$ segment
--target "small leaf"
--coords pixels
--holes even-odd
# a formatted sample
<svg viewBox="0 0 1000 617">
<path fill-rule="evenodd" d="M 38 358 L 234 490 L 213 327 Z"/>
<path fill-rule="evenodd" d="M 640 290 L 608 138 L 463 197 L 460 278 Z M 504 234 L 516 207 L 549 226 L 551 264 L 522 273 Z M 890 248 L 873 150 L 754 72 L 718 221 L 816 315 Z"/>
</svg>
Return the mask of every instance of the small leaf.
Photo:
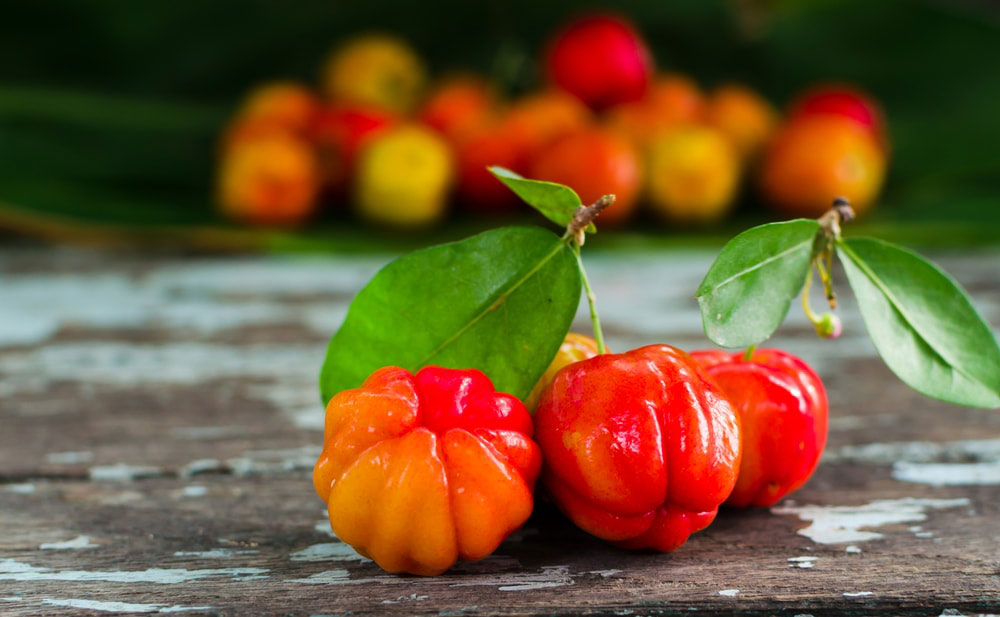
<svg viewBox="0 0 1000 617">
<path fill-rule="evenodd" d="M 990 328 L 975 310 L 966 294 L 948 275 L 920 256 L 897 245 L 871 238 L 852 238 L 838 242 L 837 251 L 857 300 L 869 335 L 880 355 L 893 372 L 910 387 L 930 397 L 962 405 L 992 408 L 1000 406 L 1000 349 Z"/>
<path fill-rule="evenodd" d="M 563 227 L 568 225 L 577 209 L 582 203 L 579 197 L 574 190 L 567 186 L 551 182 L 528 179 L 508 169 L 498 166 L 490 166 L 489 171 L 527 203 L 541 213 L 551 221 Z M 596 233 L 596 228 L 592 222 L 585 230 L 590 233 Z"/>
<path fill-rule="evenodd" d="M 576 259 L 570 247 L 551 232 L 537 227 L 506 227 L 483 233 L 461 241 L 432 247 L 403 256 L 384 267 L 354 298 L 342 326 L 331 339 L 319 381 L 324 403 L 341 390 L 358 387 L 372 371 L 392 364 L 413 371 L 427 365 L 480 369 L 492 379 L 497 390 L 525 398 L 556 353 L 580 304 L 581 282 Z"/>
<path fill-rule="evenodd" d="M 709 339 L 722 347 L 740 347 L 758 344 L 772 335 L 787 314 L 790 303 L 802 288 L 809 270 L 814 242 L 820 227 L 816 221 L 803 219 L 754 227 L 736 236 L 726 245 L 709 270 L 696 293 L 702 316 L 704 330 Z"/>
</svg>

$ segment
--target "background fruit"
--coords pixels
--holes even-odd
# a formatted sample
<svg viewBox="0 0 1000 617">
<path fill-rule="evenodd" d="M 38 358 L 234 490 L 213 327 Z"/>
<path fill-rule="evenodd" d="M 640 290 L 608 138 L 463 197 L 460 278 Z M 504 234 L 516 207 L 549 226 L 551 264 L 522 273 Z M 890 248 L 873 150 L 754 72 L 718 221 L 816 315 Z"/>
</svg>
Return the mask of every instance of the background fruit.
<svg viewBox="0 0 1000 617">
<path fill-rule="evenodd" d="M 454 143 L 470 132 L 490 122 L 496 112 L 497 96 L 490 84 L 484 79 L 474 75 L 462 75 L 445 79 L 433 88 L 426 100 L 422 105 L 418 116 L 421 122 L 439 131 L 450 141 Z"/>
<path fill-rule="evenodd" d="M 814 115 L 832 115 L 851 119 L 872 132 L 885 150 L 888 146 L 887 133 L 883 110 L 874 98 L 854 87 L 844 84 L 824 84 L 809 88 L 790 104 L 789 115 L 790 119 Z"/>
<path fill-rule="evenodd" d="M 650 144 L 647 165 L 647 193 L 652 207 L 656 212 L 670 220 L 686 223 L 704 223 L 718 219 L 731 207 L 740 176 L 740 161 L 733 146 L 719 130 L 706 125 L 686 125 L 661 134 Z"/>
<path fill-rule="evenodd" d="M 358 153 L 367 141 L 390 128 L 398 122 L 398 117 L 391 112 L 377 107 L 352 104 L 336 104 L 327 106 L 320 110 L 310 132 L 312 140 L 317 144 L 322 176 L 325 184 L 330 189 L 339 193 L 345 190 L 354 172 Z"/>
<path fill-rule="evenodd" d="M 515 100 L 502 120 L 502 131 L 506 132 L 519 144 L 526 162 L 534 158 L 543 149 L 556 140 L 587 126 L 594 120 L 591 112 L 576 98 L 564 92 L 555 89 L 527 95 Z"/>
<path fill-rule="evenodd" d="M 681 75 L 670 74 L 658 77 L 640 100 L 621 104 L 609 110 L 609 124 L 622 131 L 638 144 L 645 145 L 664 131 L 676 126 L 699 121 L 704 112 L 705 103 L 703 94 L 697 84 L 690 79 Z"/>
<path fill-rule="evenodd" d="M 713 92 L 706 105 L 706 121 L 726 134 L 745 160 L 755 159 L 777 128 L 779 117 L 773 106 L 757 93 L 743 86 L 736 84 L 727 84 L 718 88 Z"/>
<path fill-rule="evenodd" d="M 386 35 L 365 35 L 352 40 L 338 48 L 332 53 L 323 70 L 322 79 L 324 91 L 331 100 L 373 105 L 402 113 L 414 109 L 422 93 L 426 79 L 426 71 L 421 60 L 410 46 L 398 38 Z"/>
<path fill-rule="evenodd" d="M 434 221 L 445 212 L 447 194 L 453 175 L 451 153 L 443 139 L 430 129 L 414 124 L 400 126 L 376 137 L 363 148 L 360 154 L 355 182 L 355 196 L 359 212 L 366 220 L 397 226 L 420 226 Z"/>
<path fill-rule="evenodd" d="M 532 163 L 529 174 L 533 178 L 566 184 L 576 191 L 585 205 L 591 203 L 608 193 L 616 195 L 616 202 L 601 213 L 598 220 L 600 225 L 619 224 L 627 220 L 634 210 L 642 178 L 641 161 L 636 149 L 630 142 L 616 132 L 598 127 L 594 127 L 570 134 L 558 140 L 543 150 Z"/>
<path fill-rule="evenodd" d="M 622 102 L 637 100 L 645 93 L 652 68 L 652 58 L 644 40 L 631 23 L 621 17 L 609 15 L 596 15 L 579 19 L 569 24 L 552 42 L 546 62 L 549 78 L 555 84 L 576 96 L 595 109 L 603 109 Z"/>
<path fill-rule="evenodd" d="M 458 163 L 458 181 L 457 194 L 463 205 L 470 211 L 484 213 L 507 213 L 522 207 L 517 196 L 492 175 L 486 168 L 491 165 L 498 165 L 519 173 L 525 173 L 525 153 L 521 142 L 512 135 L 499 123 L 491 123 L 462 138 L 455 148 Z"/>
<path fill-rule="evenodd" d="M 247 223 L 265 225 L 294 225 L 302 222 L 313 212 L 318 188 L 318 172 L 314 152 L 308 143 L 288 133 L 278 132 L 240 143 L 226 151 L 220 164 L 217 183 L 218 202 L 223 213 L 229 217 Z"/>
<path fill-rule="evenodd" d="M 862 214 L 870 207 L 877 195 L 884 179 L 886 163 L 885 156 L 874 135 L 856 121 L 835 115 L 824 115 L 800 116 L 789 121 L 778 133 L 766 151 L 760 171 L 760 186 L 765 198 L 784 216 L 817 217 L 830 208 L 833 198 L 847 197 L 857 214 Z"/>
</svg>

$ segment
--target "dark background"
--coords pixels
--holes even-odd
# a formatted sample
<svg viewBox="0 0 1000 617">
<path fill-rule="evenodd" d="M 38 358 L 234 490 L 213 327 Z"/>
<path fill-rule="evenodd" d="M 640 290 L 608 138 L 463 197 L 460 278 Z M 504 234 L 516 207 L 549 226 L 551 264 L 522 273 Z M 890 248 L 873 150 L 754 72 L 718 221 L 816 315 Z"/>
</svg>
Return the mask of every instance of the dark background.
<svg viewBox="0 0 1000 617">
<path fill-rule="evenodd" d="M 383 30 L 404 36 L 424 56 L 435 75 L 454 69 L 471 69 L 492 75 L 512 94 L 537 85 L 536 62 L 547 38 L 567 17 L 602 5 L 558 1 L 516 0 L 418 2 L 270 1 L 52 1 L 2 3 L 0 23 L 0 228 L 59 239 L 119 227 L 178 225 L 220 226 L 210 202 L 217 134 L 244 94 L 260 81 L 293 77 L 313 84 L 322 59 L 339 40 L 362 31 Z M 687 73 L 706 88 L 731 79 L 749 83 L 780 107 L 810 82 L 833 80 L 855 83 L 878 97 L 887 111 L 893 148 L 889 180 L 874 214 L 861 224 L 889 236 L 902 236 L 915 242 L 963 245 L 997 241 L 1000 220 L 1000 8 L 995 4 L 945 1 L 737 2 L 687 0 L 615 3 L 612 8 L 633 18 L 647 37 L 661 69 Z M 301 233 L 255 231 L 255 248 L 345 249 L 345 237 L 357 237 L 356 222 L 329 220 Z M 603 242 L 636 244 L 653 238 L 684 242 L 694 237 L 717 238 L 771 215 L 749 196 L 723 229 L 707 231 L 668 230 L 611 234 Z M 383 232 L 367 230 L 347 248 L 379 247 L 394 240 Z M 494 223 L 460 218 L 435 234 L 449 236 Z"/>
</svg>

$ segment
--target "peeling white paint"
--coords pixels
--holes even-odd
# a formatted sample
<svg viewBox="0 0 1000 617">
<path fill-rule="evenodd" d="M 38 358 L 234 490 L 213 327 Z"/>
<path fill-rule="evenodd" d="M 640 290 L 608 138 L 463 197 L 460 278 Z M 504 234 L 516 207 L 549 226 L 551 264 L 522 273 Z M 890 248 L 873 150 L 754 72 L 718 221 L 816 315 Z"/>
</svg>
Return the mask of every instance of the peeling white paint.
<svg viewBox="0 0 1000 617">
<path fill-rule="evenodd" d="M 293 561 L 306 561 L 310 562 L 319 561 L 353 561 L 366 562 L 370 560 L 360 555 L 348 544 L 341 542 L 314 544 L 302 550 L 292 553 L 289 558 Z"/>
<path fill-rule="evenodd" d="M 430 597 L 427 595 L 418 595 L 417 593 L 413 593 L 408 596 L 400 596 L 394 599 L 390 599 L 382 600 L 381 604 L 396 604 L 404 602 L 416 601 L 420 601 L 428 599 Z"/>
<path fill-rule="evenodd" d="M 127 482 L 136 479 L 160 476 L 163 472 L 158 467 L 137 465 L 132 465 L 124 463 L 120 463 L 112 465 L 90 467 L 89 472 L 90 480 L 101 482 Z"/>
<path fill-rule="evenodd" d="M 200 559 L 224 559 L 244 555 L 252 555 L 259 554 L 259 550 L 242 549 L 214 548 L 206 551 L 179 551 L 172 554 L 176 557 L 180 557 Z"/>
<path fill-rule="evenodd" d="M 42 600 L 42 604 L 46 605 L 96 611 L 126 613 L 169 613 L 213 610 L 212 606 L 190 606 L 155 604 L 130 603 L 110 601 L 99 601 L 80 599 L 56 599 L 50 598 Z"/>
<path fill-rule="evenodd" d="M 860 597 L 873 596 L 875 593 L 868 591 L 861 592 L 844 592 L 842 595 L 845 597 Z"/>
<path fill-rule="evenodd" d="M 192 498 L 205 496 L 208 491 L 207 487 L 200 485 L 187 485 L 182 490 L 182 494 L 184 497 L 188 497 Z"/>
<path fill-rule="evenodd" d="M 827 544 L 863 542 L 884 537 L 881 533 L 861 530 L 865 528 L 873 528 L 893 524 L 924 521 L 927 517 L 926 510 L 967 506 L 970 502 L 967 498 L 949 499 L 921 499 L 909 498 L 878 500 L 858 506 L 822 506 L 818 505 L 790 506 L 785 505 L 772 507 L 771 511 L 776 514 L 792 514 L 812 524 L 797 532 L 818 543 Z"/>
<path fill-rule="evenodd" d="M 26 495 L 34 493 L 36 490 L 36 486 L 31 483 L 19 483 L 15 484 L 10 484 L 5 486 L 4 491 L 12 493 Z"/>
<path fill-rule="evenodd" d="M 264 450 L 253 450 L 245 452 L 244 456 L 231 458 L 226 460 L 226 465 L 235 476 L 243 476 L 281 474 L 301 470 L 312 470 L 323 448 L 317 445 L 305 445 L 295 448 Z"/>
<path fill-rule="evenodd" d="M 494 586 L 500 591 L 524 591 L 545 588 L 559 587 L 575 584 L 569 572 L 569 566 L 563 565 L 542 567 L 538 573 L 519 573 L 503 574 L 492 576 L 483 576 L 457 582 L 450 586 L 454 587 L 487 586 Z"/>
<path fill-rule="evenodd" d="M 725 589 L 717 592 L 721 596 L 730 597 L 734 597 L 740 594 L 740 590 L 736 589 Z"/>
<path fill-rule="evenodd" d="M 808 568 L 812 568 L 819 557 L 811 556 L 800 556 L 798 557 L 787 558 L 789 567 Z"/>
<path fill-rule="evenodd" d="M 188 463 L 180 468 L 178 472 L 181 477 L 188 477 L 202 473 L 220 471 L 224 468 L 220 460 L 214 459 L 198 459 Z"/>
<path fill-rule="evenodd" d="M 319 520 L 314 526 L 314 531 L 320 534 L 331 537 L 336 537 L 332 530 L 330 520 L 329 518 Z"/>
<path fill-rule="evenodd" d="M 914 463 L 903 461 L 897 461 L 893 466 L 892 478 L 900 481 L 924 484 L 937 487 L 945 486 L 1000 485 L 1000 461 L 992 462 L 966 463 Z"/>
<path fill-rule="evenodd" d="M 62 542 L 44 543 L 39 546 L 39 550 L 72 550 L 89 549 L 98 547 L 99 545 L 90 542 L 90 537 L 85 535 L 80 535 L 75 538 Z"/>
<path fill-rule="evenodd" d="M 845 552 L 849 554 L 858 554 L 862 553 L 862 549 L 859 547 L 854 545 L 850 545 L 845 548 Z"/>
<path fill-rule="evenodd" d="M 345 569 L 336 569 L 317 573 L 302 579 L 291 579 L 287 582 L 306 584 L 347 585 L 374 583 L 385 585 L 412 584 L 412 580 L 402 577 L 389 575 L 351 579 L 349 571 Z"/>
<path fill-rule="evenodd" d="M 607 569 L 605 570 L 600 570 L 588 571 L 587 574 L 591 574 L 605 578 L 616 576 L 622 573 L 622 569 Z"/>
<path fill-rule="evenodd" d="M 0 601 L 13 602 L 18 602 L 23 600 L 23 598 L 19 596 L 8 596 L 4 597 L 0 597 Z"/>
<path fill-rule="evenodd" d="M 922 463 L 949 462 L 953 463 L 974 462 L 1000 462 L 1000 439 L 983 439 L 981 440 L 962 440 L 942 442 L 930 442 L 926 441 L 871 443 L 845 446 L 835 451 L 829 451 L 823 455 L 823 462 L 849 462 L 869 464 Z"/>
<path fill-rule="evenodd" d="M 208 578 L 229 578 L 235 581 L 244 581 L 264 579 L 270 570 L 258 568 L 239 568 L 197 569 L 193 570 L 181 569 L 150 568 L 145 570 L 129 571 L 116 570 L 106 571 L 72 570 L 54 570 L 50 568 L 38 567 L 12 559 L 0 559 L 0 580 L 23 581 L 59 581 L 173 584 L 182 583 Z"/>
<path fill-rule="evenodd" d="M 50 464 L 60 464 L 69 465 L 90 462 L 93 458 L 93 453 L 89 451 L 67 451 L 47 454 L 46 459 Z"/>
</svg>

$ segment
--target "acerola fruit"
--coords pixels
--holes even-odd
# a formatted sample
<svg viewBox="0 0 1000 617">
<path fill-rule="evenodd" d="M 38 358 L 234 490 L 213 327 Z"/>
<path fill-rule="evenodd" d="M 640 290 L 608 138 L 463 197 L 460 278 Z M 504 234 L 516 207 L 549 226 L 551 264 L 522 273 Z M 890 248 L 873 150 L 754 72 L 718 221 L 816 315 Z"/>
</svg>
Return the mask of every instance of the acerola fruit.
<svg viewBox="0 0 1000 617">
<path fill-rule="evenodd" d="M 341 391 L 329 401 L 326 411 L 323 450 L 313 469 L 314 488 L 328 507 L 331 528 L 340 539 L 387 571 L 429 575 L 439 574 L 459 560 L 481 560 L 493 552 L 505 538 L 523 524 L 532 511 L 534 485 L 541 463 L 539 448 L 532 440 L 532 418 L 516 398 L 496 391 L 487 376 L 476 370 L 452 370 L 431 366 L 412 374 L 399 367 L 386 367 L 373 372 L 359 389 Z"/>
<path fill-rule="evenodd" d="M 748 362 L 742 353 L 731 354 L 720 351 L 692 352 L 692 356 L 718 384 L 727 395 L 740 416 L 743 438 L 743 455 L 736 486 L 725 503 L 738 507 L 753 506 L 770 506 L 802 486 L 810 477 L 819 461 L 827 439 L 828 403 L 822 382 L 812 369 L 799 358 L 778 350 L 757 350 Z"/>
<path fill-rule="evenodd" d="M 450 142 L 455 143 L 465 135 L 493 121 L 498 105 L 496 95 L 492 87 L 486 80 L 474 75 L 459 75 L 445 79 L 433 88 L 421 107 L 418 116 L 421 122 L 441 132 Z"/>
<path fill-rule="evenodd" d="M 314 210 L 319 181 L 315 154 L 310 144 L 290 133 L 272 132 L 252 140 L 239 142 L 225 152 L 219 166 L 217 187 L 219 207 L 226 216 L 247 223 L 263 225 L 295 225 L 304 221 Z"/>
<path fill-rule="evenodd" d="M 615 194 L 616 201 L 601 213 L 597 220 L 597 224 L 612 225 L 624 223 L 634 211 L 642 179 L 641 160 L 635 147 L 626 139 L 616 132 L 594 126 L 565 136 L 542 150 L 532 163 L 529 174 L 532 178 L 564 184 L 574 189 L 584 204 L 590 204 L 606 194 Z"/>
<path fill-rule="evenodd" d="M 621 104 L 609 109 L 608 120 L 610 125 L 621 131 L 637 144 L 645 145 L 665 132 L 678 126 L 698 122 L 704 114 L 705 102 L 702 92 L 694 81 L 682 75 L 667 74 L 657 78 L 640 100 Z"/>
<path fill-rule="evenodd" d="M 778 127 L 779 115 L 772 105 L 753 90 L 737 84 L 730 84 L 718 87 L 710 96 L 706 109 L 706 121 L 726 134 L 745 160 L 755 159 Z"/>
<path fill-rule="evenodd" d="M 668 552 L 681 546 L 691 534 L 708 526 L 735 485 L 741 453 L 739 419 L 726 396 L 689 355 L 668 345 L 652 345 L 621 354 L 604 354 L 563 367 L 542 395 L 535 416 L 536 437 L 544 457 L 543 482 L 558 506 L 584 531 L 627 548 L 649 548 Z"/>
<path fill-rule="evenodd" d="M 553 83 L 576 96 L 594 109 L 604 109 L 619 103 L 641 99 L 646 90 L 652 70 L 652 57 L 645 42 L 634 26 L 623 17 L 603 14 L 584 17 L 571 22 L 554 39 L 550 46 L 545 64 L 549 77 Z"/>
<path fill-rule="evenodd" d="M 333 51 L 322 71 L 322 86 L 330 101 L 377 106 L 399 113 L 406 113 L 413 109 L 420 100 L 426 81 L 426 70 L 421 59 L 409 45 L 400 39 L 389 35 L 369 34 L 352 39 Z"/>
<path fill-rule="evenodd" d="M 395 128 L 372 139 L 360 152 L 354 186 L 356 205 L 361 215 L 372 222 L 401 227 L 423 226 L 438 220 L 444 213 L 447 203 L 447 196 L 454 174 L 451 152 L 447 144 L 435 131 L 417 124 L 407 124 Z"/>
<path fill-rule="evenodd" d="M 576 333 L 568 332 L 556 355 L 525 400 L 525 404 L 529 411 L 534 411 L 543 392 L 552 382 L 556 374 L 560 370 L 567 365 L 596 356 L 599 352 L 596 341 L 591 337 Z"/>
<path fill-rule="evenodd" d="M 222 151 L 227 150 L 247 141 L 252 141 L 270 134 L 281 132 L 291 133 L 300 137 L 309 137 L 309 130 L 321 107 L 317 98 L 306 86 L 293 82 L 273 82 L 259 87 L 252 90 L 236 113 L 235 118 L 227 129 L 222 140 Z"/>
<path fill-rule="evenodd" d="M 888 140 L 884 113 L 879 103 L 870 95 L 853 86 L 844 84 L 822 84 L 808 89 L 795 99 L 789 107 L 788 115 L 790 119 L 815 115 L 834 115 L 853 120 L 870 131 L 884 150 L 888 150 Z"/>
<path fill-rule="evenodd" d="M 733 146 L 719 130 L 706 125 L 686 125 L 662 134 L 650 143 L 647 166 L 647 192 L 653 210 L 668 220 L 684 223 L 706 223 L 720 219 L 733 204 L 741 173 L 740 160 Z"/>
<path fill-rule="evenodd" d="M 398 122 L 398 117 L 393 113 L 377 107 L 360 105 L 337 104 L 324 107 L 319 112 L 310 130 L 311 138 L 318 146 L 321 169 L 325 185 L 334 191 L 340 192 L 346 190 L 349 180 L 354 174 L 358 154 L 363 146 L 374 137 L 388 130 Z"/>
<path fill-rule="evenodd" d="M 780 129 L 764 153 L 759 172 L 759 184 L 765 198 L 782 214 L 787 216 L 816 218 L 826 212 L 835 198 L 844 197 L 849 201 L 857 214 L 861 215 L 871 206 L 878 194 L 885 176 L 886 166 L 885 155 L 871 132 L 855 121 L 835 115 L 809 115 L 793 119 Z"/>
</svg>

